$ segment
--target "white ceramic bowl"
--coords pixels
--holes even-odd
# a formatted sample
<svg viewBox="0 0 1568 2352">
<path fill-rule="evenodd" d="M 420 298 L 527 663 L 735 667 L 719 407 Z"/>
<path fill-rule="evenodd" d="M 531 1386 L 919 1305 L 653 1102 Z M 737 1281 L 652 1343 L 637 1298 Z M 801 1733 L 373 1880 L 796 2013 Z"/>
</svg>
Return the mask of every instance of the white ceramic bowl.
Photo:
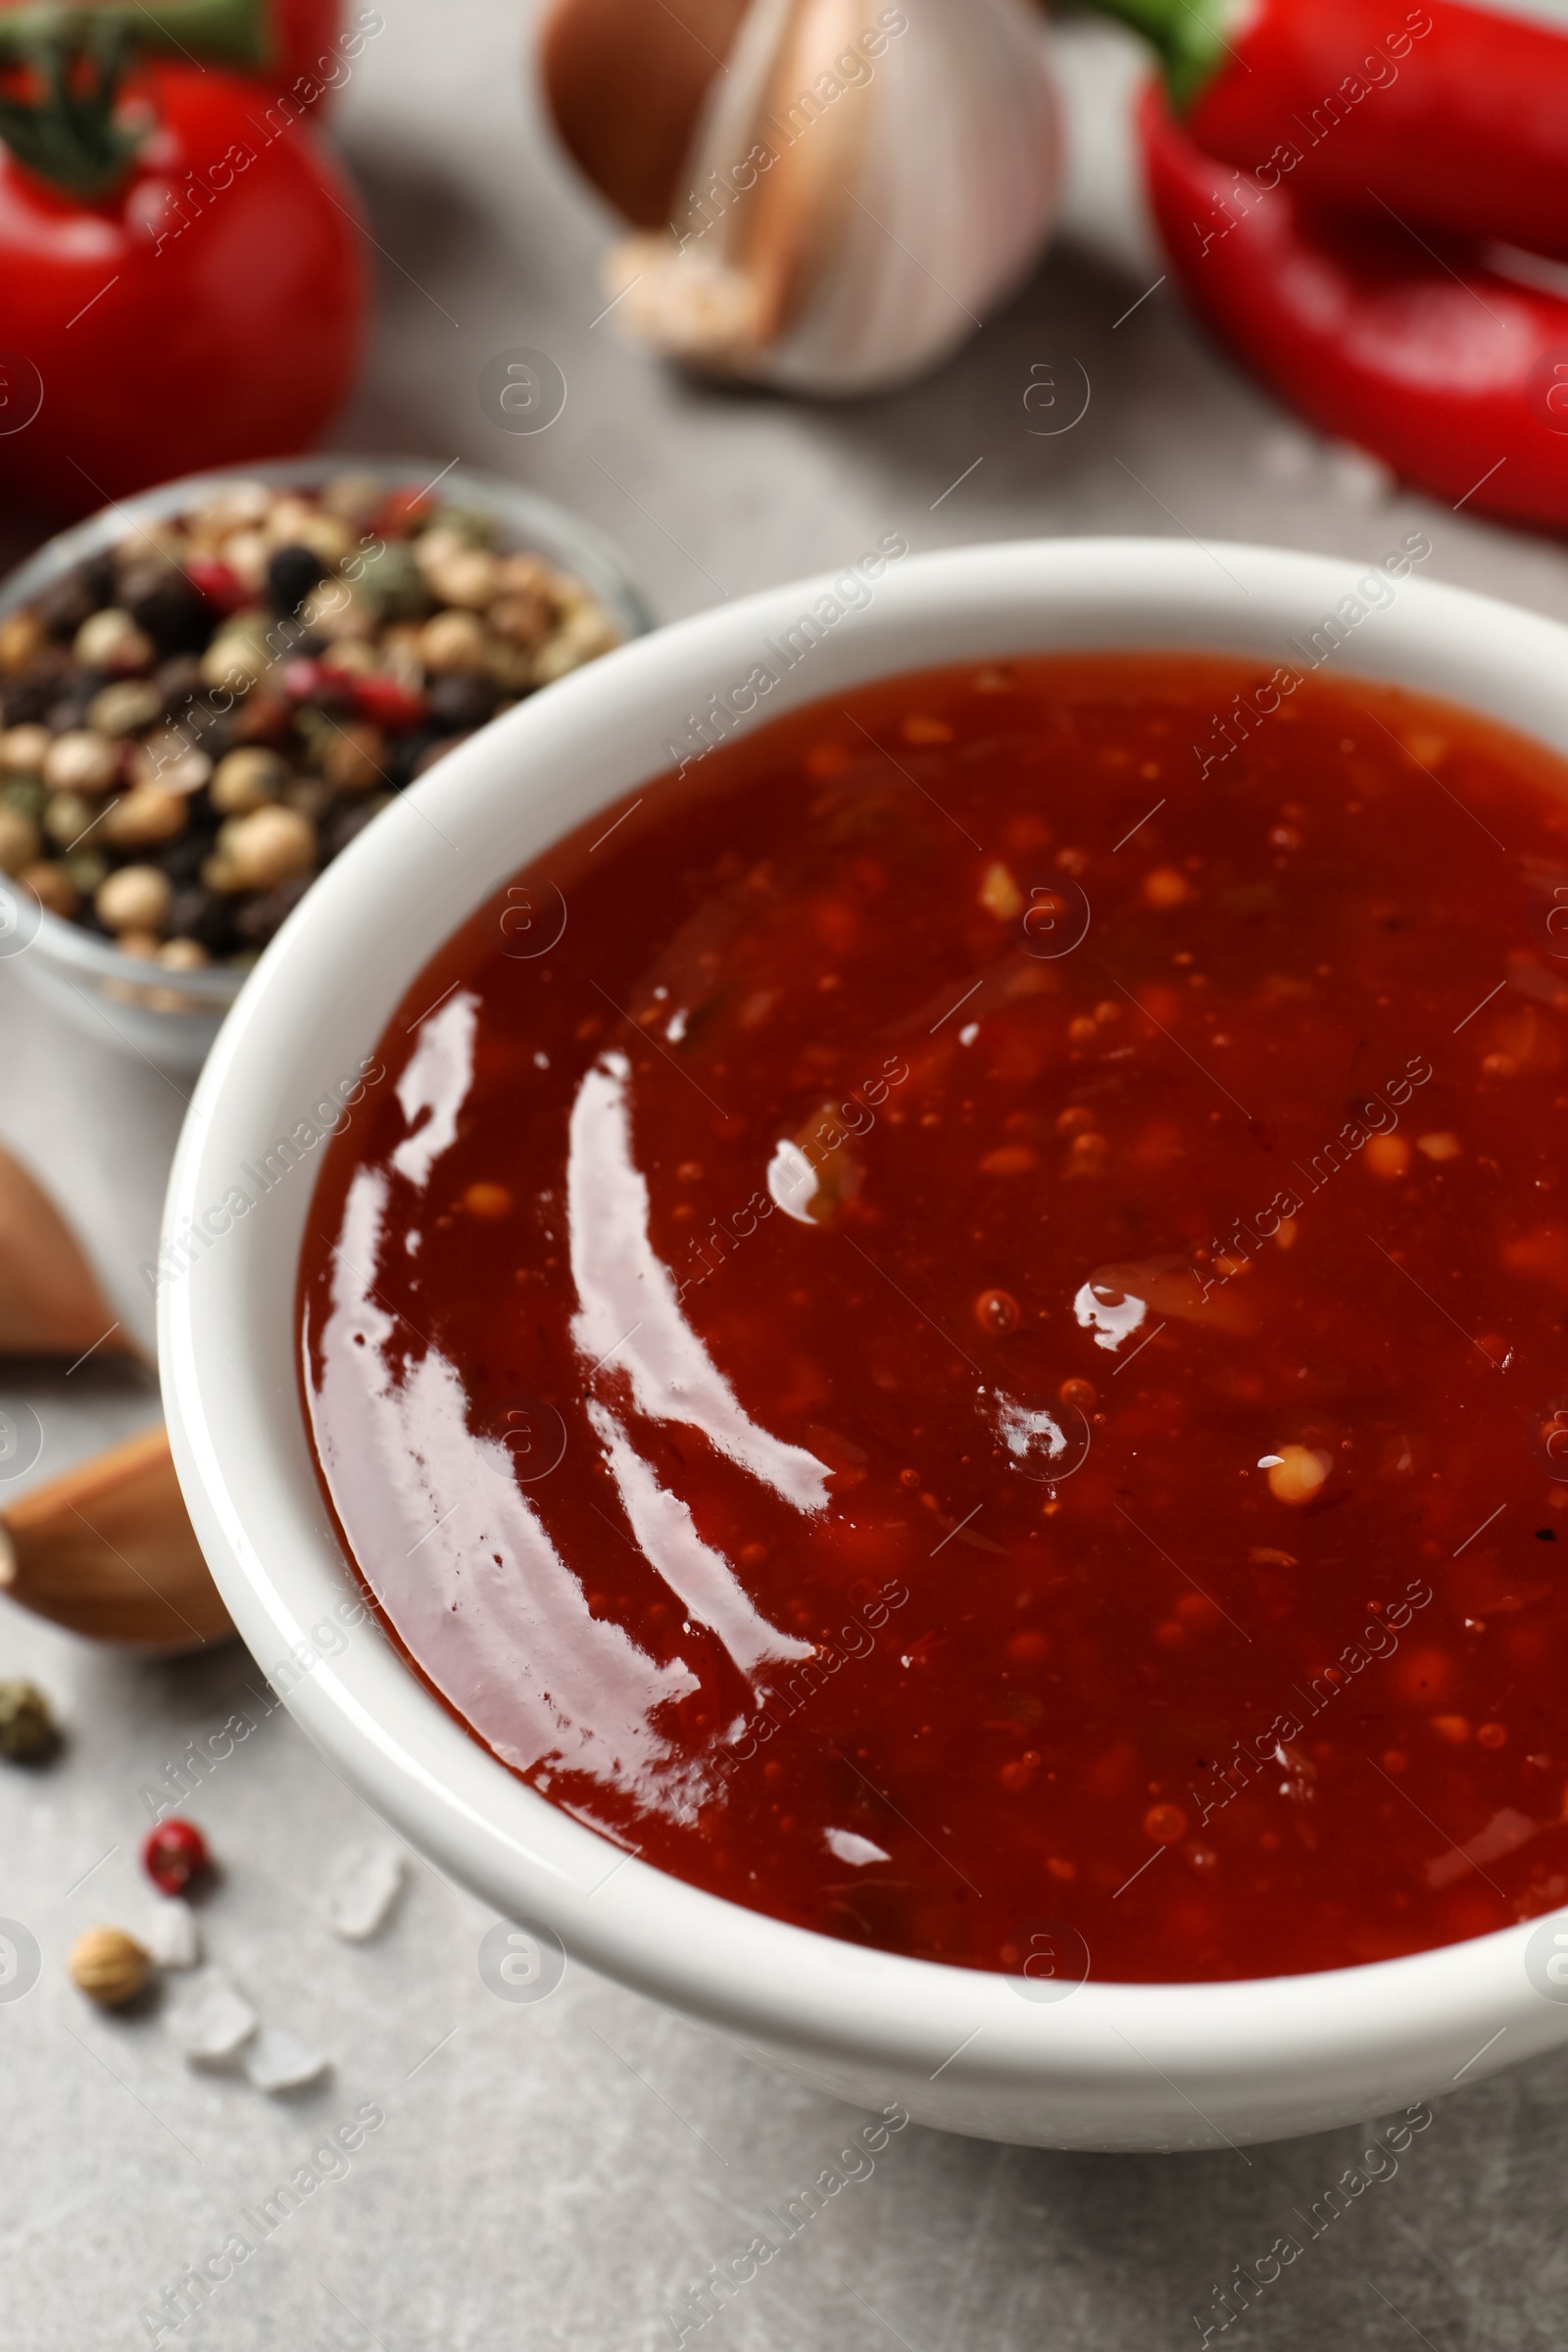
<svg viewBox="0 0 1568 2352">
<path fill-rule="evenodd" d="M 1165 1986 L 1088 1983 L 1055 2001 L 1029 1999 L 1009 1978 L 883 1954 L 805 1932 L 710 1896 L 621 1853 L 511 1776 L 436 1703 L 368 1622 L 343 1642 L 330 1613 L 358 1591 L 324 1517 L 296 1391 L 294 1273 L 314 1177 L 310 1152 L 161 1290 L 160 1355 L 175 1461 L 198 1534 L 238 1628 L 313 1738 L 384 1817 L 508 1917 L 555 1934 L 569 1954 L 721 2031 L 804 2079 L 867 2107 L 895 2100 L 931 2125 L 1021 2142 L 1104 2149 L 1199 2148 L 1304 2132 L 1404 2106 L 1568 2039 L 1568 1984 L 1546 1991 L 1537 1923 L 1406 1959 L 1295 1978 Z M 508 873 L 617 795 L 666 768 L 694 714 L 731 693 L 833 585 L 824 577 L 731 604 L 623 648 L 471 738 L 326 871 L 267 952 L 206 1065 L 172 1176 L 166 1232 L 183 1235 L 363 1060 L 421 964 Z M 809 649 L 743 725 L 890 672 L 1019 651 L 1131 647 L 1231 650 L 1284 662 L 1355 586 L 1362 566 L 1254 548 L 1119 540 L 1017 544 L 897 561 Z M 1568 752 L 1568 629 L 1499 604 L 1411 577 L 1346 630 L 1330 674 L 1366 673 L 1458 700 Z"/>
</svg>

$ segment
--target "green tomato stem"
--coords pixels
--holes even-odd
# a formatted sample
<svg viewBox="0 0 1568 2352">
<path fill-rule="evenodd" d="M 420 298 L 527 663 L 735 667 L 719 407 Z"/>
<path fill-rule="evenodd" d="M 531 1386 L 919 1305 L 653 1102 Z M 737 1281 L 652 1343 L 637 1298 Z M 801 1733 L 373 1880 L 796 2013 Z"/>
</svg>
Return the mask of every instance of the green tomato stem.
<svg viewBox="0 0 1568 2352">
<path fill-rule="evenodd" d="M 61 6 L 57 0 L 36 0 L 36 4 L 0 12 L 0 69 L 30 75 L 31 87 L 0 93 L 0 139 L 22 166 L 59 190 L 92 202 L 109 195 L 128 172 L 148 127 L 127 125 L 117 113 L 122 78 L 133 52 L 145 51 L 220 58 L 246 68 L 266 63 L 270 43 L 262 0 L 95 0 L 92 6 Z"/>
<path fill-rule="evenodd" d="M 139 47 L 164 54 L 196 54 L 254 68 L 269 62 L 273 48 L 267 12 L 258 0 L 143 0 L 143 5 L 123 10 L 130 32 Z M 99 0 L 99 5 L 114 6 L 114 0 Z"/>
<path fill-rule="evenodd" d="M 0 17 L 0 63 L 27 69 L 37 79 L 37 95 L 0 97 L 0 138 L 23 166 L 57 188 L 90 201 L 106 194 L 123 177 L 140 138 L 115 122 L 116 98 L 128 45 L 126 27 L 107 17 L 102 24 L 94 22 L 98 12 L 28 11 L 29 25 L 19 29 L 10 17 Z"/>
</svg>

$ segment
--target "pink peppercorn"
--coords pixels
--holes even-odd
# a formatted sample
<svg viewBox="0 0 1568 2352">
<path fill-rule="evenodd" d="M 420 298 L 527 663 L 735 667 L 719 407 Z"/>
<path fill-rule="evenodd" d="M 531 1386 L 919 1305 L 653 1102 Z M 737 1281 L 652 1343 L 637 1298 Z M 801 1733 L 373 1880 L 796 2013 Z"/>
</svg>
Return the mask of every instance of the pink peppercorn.
<svg viewBox="0 0 1568 2352">
<path fill-rule="evenodd" d="M 142 1857 L 149 1876 L 165 1894 L 180 1894 L 209 1868 L 210 1858 L 204 1836 L 192 1823 L 175 1817 L 156 1825 L 143 1843 Z"/>
</svg>

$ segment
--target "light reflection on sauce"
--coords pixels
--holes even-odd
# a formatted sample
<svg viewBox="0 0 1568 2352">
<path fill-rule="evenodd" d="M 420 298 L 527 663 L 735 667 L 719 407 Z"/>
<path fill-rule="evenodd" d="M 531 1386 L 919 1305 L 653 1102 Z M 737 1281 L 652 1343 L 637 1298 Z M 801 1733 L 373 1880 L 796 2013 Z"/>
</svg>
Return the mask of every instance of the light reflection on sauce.
<svg viewBox="0 0 1568 2352">
<path fill-rule="evenodd" d="M 778 1441 L 746 1413 L 681 1311 L 672 1278 L 654 1252 L 649 1236 L 649 1196 L 646 1182 L 633 1163 L 626 1089 L 630 1064 L 617 1052 L 585 1076 L 572 1113 L 568 1183 L 572 1271 L 580 1300 L 572 1335 L 595 1379 L 611 1359 L 627 1374 L 636 1407 L 651 1419 L 683 1422 L 702 1432 L 714 1447 L 804 1512 L 820 1511 L 826 1503 L 828 1468 L 806 1449 Z"/>
<path fill-rule="evenodd" d="M 375 1565 L 374 1590 L 421 1659 L 435 1660 L 438 1689 L 505 1761 L 523 1771 L 553 1759 L 646 1798 L 676 1762 L 651 1721 L 659 1704 L 696 1689 L 697 1678 L 681 1661 L 657 1665 L 618 1625 L 590 1616 L 579 1579 L 559 1554 L 531 1498 L 520 1491 L 505 1445 L 473 1435 L 461 1376 L 437 1350 L 425 1349 L 374 1301 L 387 1180 L 368 1171 L 356 1178 L 334 1281 L 332 1316 L 320 1338 L 322 1368 L 315 1434 L 330 1491 L 353 1495 L 349 1510 L 359 1554 Z M 692 1776 L 676 1768 L 681 1793 Z"/>
<path fill-rule="evenodd" d="M 472 1403 L 458 1366 L 377 1302 L 391 1185 L 427 1186 L 433 1165 L 456 1139 L 470 1087 L 477 999 L 465 990 L 422 1024 L 396 1095 L 410 1131 L 389 1154 L 389 1173 L 361 1170 L 351 1188 L 332 1278 L 330 1316 L 318 1340 L 322 1368 L 312 1418 L 326 1484 L 362 1557 L 375 1563 L 373 1590 L 443 1696 L 515 1770 L 580 1772 L 673 1820 L 688 1819 L 710 1790 L 710 1775 L 658 1728 L 659 1708 L 699 1692 L 702 1679 L 681 1655 L 658 1662 L 615 1622 L 597 1616 L 548 1526 L 549 1488 L 525 1494 L 504 1441 L 472 1428 Z M 745 1412 L 682 1312 L 672 1279 L 651 1247 L 647 1182 L 634 1164 L 625 1056 L 611 1054 L 584 1077 L 570 1120 L 566 1182 L 570 1257 L 579 1304 L 572 1324 L 587 1429 L 610 1471 L 633 1538 L 683 1612 L 713 1635 L 741 1675 L 811 1657 L 814 1645 L 769 1625 L 726 1557 L 700 1535 L 689 1505 L 635 1444 L 636 1421 L 679 1422 L 804 1513 L 824 1507 L 828 1470 L 805 1449 L 780 1442 Z"/>
</svg>

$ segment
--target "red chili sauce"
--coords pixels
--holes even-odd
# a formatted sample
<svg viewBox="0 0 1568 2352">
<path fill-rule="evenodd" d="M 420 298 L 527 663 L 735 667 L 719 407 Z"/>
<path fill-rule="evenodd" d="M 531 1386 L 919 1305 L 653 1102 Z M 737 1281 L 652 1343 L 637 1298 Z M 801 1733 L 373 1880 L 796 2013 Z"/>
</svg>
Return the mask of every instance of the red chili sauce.
<svg viewBox="0 0 1568 2352">
<path fill-rule="evenodd" d="M 1109 1981 L 1237 1979 L 1376 1960 L 1493 1931 L 1568 1899 L 1568 1207 L 1560 1178 L 1568 1094 L 1568 767 L 1486 722 L 1397 691 L 1204 658 L 1020 660 L 902 677 L 763 727 L 594 816 L 473 917 L 420 974 L 376 1050 L 387 1071 L 325 1153 L 303 1258 L 299 1320 L 305 1397 L 324 1486 L 352 1557 L 421 1678 L 507 1766 L 611 1839 L 702 1887 L 829 1935 L 931 1959 L 1016 1971 L 1048 1949 Z"/>
</svg>

